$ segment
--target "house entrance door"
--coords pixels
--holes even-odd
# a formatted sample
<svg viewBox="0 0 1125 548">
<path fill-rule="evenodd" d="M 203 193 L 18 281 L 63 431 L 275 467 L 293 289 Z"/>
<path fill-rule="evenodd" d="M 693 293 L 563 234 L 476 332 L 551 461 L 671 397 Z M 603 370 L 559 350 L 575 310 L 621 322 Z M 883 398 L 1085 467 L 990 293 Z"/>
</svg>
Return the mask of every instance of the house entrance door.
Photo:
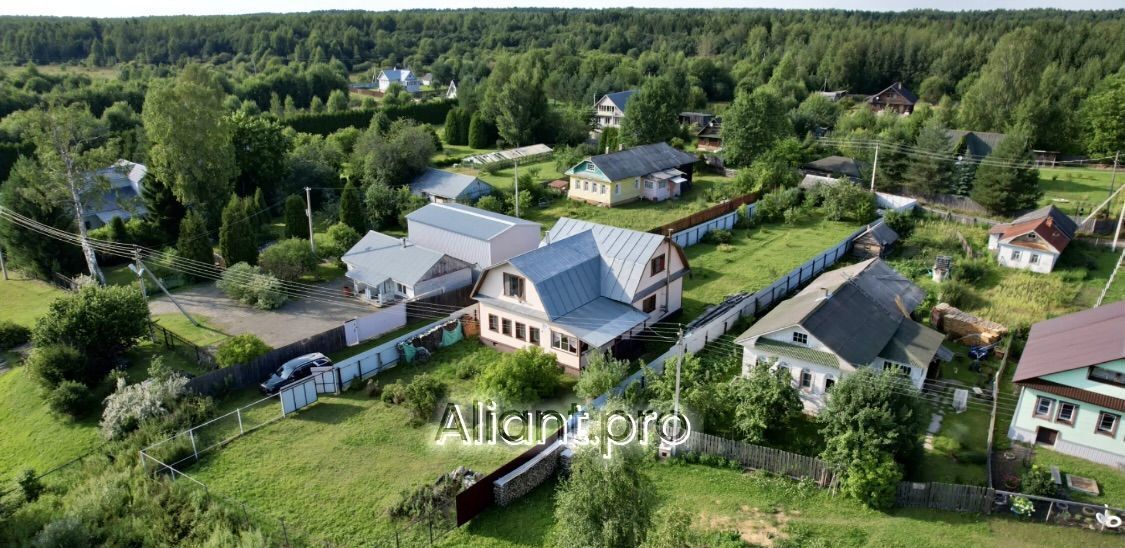
<svg viewBox="0 0 1125 548">
<path fill-rule="evenodd" d="M 1040 427 L 1037 431 L 1036 442 L 1039 443 L 1050 446 L 1054 445 L 1057 439 L 1058 431 L 1053 429 Z"/>
</svg>

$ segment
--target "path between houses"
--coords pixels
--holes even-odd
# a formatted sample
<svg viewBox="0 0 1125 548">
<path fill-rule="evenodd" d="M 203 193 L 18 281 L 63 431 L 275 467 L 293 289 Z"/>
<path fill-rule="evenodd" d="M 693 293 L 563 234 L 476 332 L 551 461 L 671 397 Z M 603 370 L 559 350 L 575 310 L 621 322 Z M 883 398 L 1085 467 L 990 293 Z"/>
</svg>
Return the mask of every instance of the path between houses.
<svg viewBox="0 0 1125 548">
<path fill-rule="evenodd" d="M 363 314 L 363 308 L 344 304 L 342 296 L 340 303 L 304 300 L 291 300 L 277 310 L 265 311 L 241 304 L 228 298 L 212 284 L 202 284 L 176 291 L 174 295 L 178 302 L 191 314 L 205 316 L 211 326 L 230 335 L 253 333 L 273 348 L 277 348 L 323 332 L 339 326 L 345 321 Z M 152 314 L 180 314 L 179 309 L 165 296 L 150 300 L 149 306 Z M 318 284 L 323 287 L 341 288 L 343 277 L 335 280 Z"/>
</svg>

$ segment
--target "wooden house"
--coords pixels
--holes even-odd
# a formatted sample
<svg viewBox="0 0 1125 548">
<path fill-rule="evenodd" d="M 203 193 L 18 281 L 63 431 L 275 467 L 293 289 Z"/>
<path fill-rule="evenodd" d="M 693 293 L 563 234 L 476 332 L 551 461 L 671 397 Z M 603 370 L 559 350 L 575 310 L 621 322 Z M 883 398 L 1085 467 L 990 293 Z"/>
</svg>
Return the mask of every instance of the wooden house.
<svg viewBox="0 0 1125 548">
<path fill-rule="evenodd" d="M 716 152 L 722 150 L 721 117 L 715 117 L 709 121 L 709 123 L 702 127 L 697 134 L 697 149 L 705 151 Z"/>
<path fill-rule="evenodd" d="M 912 113 L 915 105 L 918 100 L 914 93 L 900 82 L 895 82 L 894 84 L 875 94 L 867 97 L 866 102 L 875 112 L 889 112 L 897 114 L 906 115 Z"/>
<path fill-rule="evenodd" d="M 862 259 L 885 258 L 899 239 L 898 233 L 881 221 L 870 227 L 852 242 L 852 254 Z"/>
</svg>

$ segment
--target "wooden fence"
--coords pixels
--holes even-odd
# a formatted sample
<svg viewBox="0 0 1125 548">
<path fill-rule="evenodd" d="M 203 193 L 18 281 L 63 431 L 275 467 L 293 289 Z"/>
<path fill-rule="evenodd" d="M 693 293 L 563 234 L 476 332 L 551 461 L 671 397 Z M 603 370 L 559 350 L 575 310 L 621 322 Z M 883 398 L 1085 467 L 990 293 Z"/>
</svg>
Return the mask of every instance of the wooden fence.
<svg viewBox="0 0 1125 548">
<path fill-rule="evenodd" d="M 811 479 L 824 489 L 836 483 L 836 473 L 828 463 L 816 458 L 771 448 L 744 443 L 698 432 L 692 432 L 685 443 L 676 448 L 676 453 L 691 452 L 719 456 L 735 461 L 748 468 L 762 470 L 796 479 Z"/>
<path fill-rule="evenodd" d="M 679 232 L 707 222 L 735 211 L 742 205 L 757 202 L 758 194 L 752 193 L 733 198 L 729 200 L 666 224 L 652 229 L 648 232 L 663 235 Z"/>
<path fill-rule="evenodd" d="M 928 483 L 900 482 L 896 492 L 896 507 L 919 507 L 950 511 L 986 514 L 991 513 L 996 492 L 990 488 L 966 485 L 939 483 Z"/>
<path fill-rule="evenodd" d="M 271 351 L 246 363 L 227 367 L 190 379 L 187 386 L 191 390 L 203 395 L 216 396 L 227 390 L 238 390 L 257 386 L 283 363 L 301 355 L 316 352 L 328 354 L 340 351 L 347 347 L 344 326 L 340 326 Z"/>
<path fill-rule="evenodd" d="M 448 314 L 447 310 L 463 308 L 475 304 L 471 297 L 473 287 L 472 285 L 407 302 L 406 307 L 407 322 L 432 319 L 438 316 L 444 316 Z"/>
</svg>

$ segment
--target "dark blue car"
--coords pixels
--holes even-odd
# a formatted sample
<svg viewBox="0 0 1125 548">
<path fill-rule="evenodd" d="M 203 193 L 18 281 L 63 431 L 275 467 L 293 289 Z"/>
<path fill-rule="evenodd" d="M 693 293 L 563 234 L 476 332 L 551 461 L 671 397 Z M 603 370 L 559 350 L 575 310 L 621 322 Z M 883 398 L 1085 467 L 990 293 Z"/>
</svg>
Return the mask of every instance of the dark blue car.
<svg viewBox="0 0 1125 548">
<path fill-rule="evenodd" d="M 320 353 L 310 353 L 287 361 L 264 382 L 259 386 L 265 395 L 274 395 L 284 386 L 309 376 L 313 367 L 332 366 L 332 360 Z"/>
</svg>

